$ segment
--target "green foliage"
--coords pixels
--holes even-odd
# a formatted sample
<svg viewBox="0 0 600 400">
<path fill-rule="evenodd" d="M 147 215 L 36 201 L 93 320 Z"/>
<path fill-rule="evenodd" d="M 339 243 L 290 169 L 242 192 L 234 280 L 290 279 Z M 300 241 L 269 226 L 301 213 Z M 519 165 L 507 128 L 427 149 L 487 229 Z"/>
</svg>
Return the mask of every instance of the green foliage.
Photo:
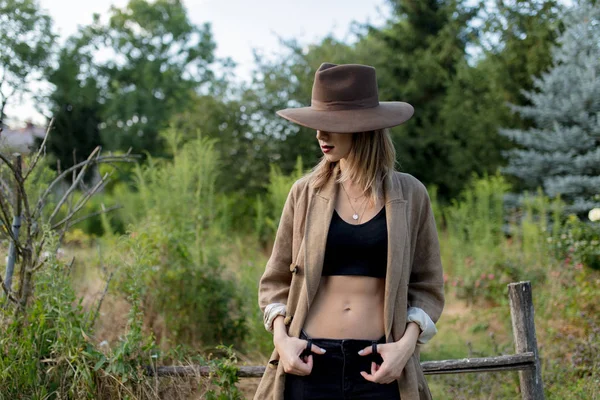
<svg viewBox="0 0 600 400">
<path fill-rule="evenodd" d="M 22 94 L 30 91 L 29 83 L 48 65 L 50 55 L 52 52 L 56 37 L 52 30 L 52 22 L 50 17 L 40 9 L 38 0 L 0 0 L 0 77 L 0 122 L 5 118 L 4 108 L 12 96 Z"/>
<path fill-rule="evenodd" d="M 107 79 L 107 102 L 103 119 L 106 126 L 100 131 L 104 141 L 110 149 L 126 149 L 130 147 L 137 151 L 146 150 L 154 154 L 162 148 L 158 134 L 160 130 L 166 128 L 171 115 L 189 101 L 191 93 L 202 85 L 210 82 L 214 77 L 208 66 L 215 60 L 213 54 L 215 47 L 209 25 L 196 26 L 190 20 L 181 1 L 161 0 L 150 2 L 146 0 L 130 0 L 124 8 L 111 7 L 109 24 L 101 25 L 98 17 L 90 28 L 98 35 L 97 39 L 103 40 L 107 47 L 117 55 L 127 55 L 118 61 L 110 60 L 99 69 Z"/>
<path fill-rule="evenodd" d="M 301 157 L 297 158 L 295 170 L 289 175 L 285 175 L 277 165 L 271 164 L 270 169 L 269 181 L 267 187 L 267 195 L 265 200 L 260 196 L 256 196 L 255 205 L 254 233 L 263 244 L 267 241 L 272 239 L 276 232 L 283 207 L 288 196 L 293 183 L 305 174 Z"/>
<path fill-rule="evenodd" d="M 600 222 L 587 222 L 581 221 L 575 214 L 570 214 L 567 218 L 566 222 L 556 236 L 548 238 L 558 259 L 563 260 L 567 263 L 572 261 L 576 263 L 581 263 L 586 266 L 600 271 Z"/>
<path fill-rule="evenodd" d="M 162 155 L 163 145 L 159 132 L 167 127 L 172 116 L 191 101 L 196 90 L 204 89 L 216 95 L 224 90 L 224 80 L 231 66 L 230 60 L 219 60 L 219 76 L 211 69 L 217 61 L 213 54 L 215 47 L 209 23 L 199 26 L 192 23 L 182 2 L 169 0 L 131 0 L 122 8 L 111 6 L 107 24 L 96 14 L 92 23 L 83 27 L 69 39 L 60 53 L 58 68 L 47 75 L 56 88 L 51 97 L 52 108 L 61 137 L 66 137 L 68 145 L 56 152 L 71 152 L 75 146 L 83 157 L 89 150 L 89 146 L 102 142 L 106 148 L 113 150 L 131 150 L 135 153 L 147 151 L 155 155 Z M 96 57 L 100 51 L 116 55 L 100 62 Z"/>
<path fill-rule="evenodd" d="M 531 120 L 534 126 L 529 129 L 503 129 L 499 132 L 520 146 L 507 152 L 508 164 L 501 172 L 519 179 L 526 188 L 541 186 L 549 197 L 560 195 L 567 203 L 565 211 L 583 216 L 592 208 L 600 206 L 600 202 L 593 198 L 600 184 L 599 149 L 600 137 L 598 133 L 600 126 L 597 115 L 600 110 L 600 68 L 598 62 L 600 55 L 600 32 L 597 28 L 600 21 L 600 5 L 591 5 L 585 1 L 571 8 L 564 17 L 565 28 L 558 39 L 559 46 L 552 51 L 552 67 L 538 78 L 534 78 L 534 89 L 522 92 L 532 104 L 524 106 L 513 105 L 513 110 L 518 112 L 521 117 Z"/>
<path fill-rule="evenodd" d="M 558 259 L 555 265 L 549 273 L 551 278 L 537 296 L 536 311 L 536 329 L 544 334 L 545 342 L 552 345 L 543 345 L 542 365 L 544 384 L 549 398 L 571 399 L 594 398 L 599 394 L 597 382 L 600 378 L 600 330 L 598 294 L 600 290 L 600 272 L 589 268 L 584 268 L 576 259 Z"/>
<path fill-rule="evenodd" d="M 144 281 L 144 296 L 145 306 L 164 315 L 172 339 L 185 343 L 201 342 L 205 345 L 224 343 L 242 344 L 245 333 L 245 317 L 240 295 L 236 289 L 235 278 L 227 275 L 221 260 L 225 255 L 226 234 L 222 222 L 224 208 L 215 195 L 215 184 L 218 168 L 218 160 L 213 140 L 200 137 L 181 145 L 181 136 L 174 128 L 164 132 L 165 141 L 173 155 L 172 161 L 150 158 L 147 166 L 138 167 L 135 178 L 138 200 L 127 203 L 136 206 L 138 210 L 132 210 L 137 217 L 130 227 L 131 236 L 140 238 L 142 247 L 147 254 L 145 260 L 147 270 L 140 279 Z"/>
<path fill-rule="evenodd" d="M 70 265 L 56 258 L 55 254 L 49 254 L 45 268 L 37 274 L 36 294 L 28 308 L 27 313 L 14 319 L 10 314 L 10 309 L 0 309 L 0 372 L 0 385 L 3 389 L 0 398 L 66 398 L 91 399 L 96 398 L 104 375 L 109 373 L 112 386 L 117 378 L 125 388 L 144 383 L 141 363 L 147 362 L 144 355 L 149 353 L 154 345 L 152 336 L 141 335 L 142 316 L 139 309 L 140 278 L 134 275 L 128 282 L 129 298 L 132 304 L 127 330 L 113 350 L 105 355 L 95 344 L 90 323 L 91 314 L 83 310 L 81 303 L 82 299 L 76 296 L 71 286 Z M 50 232 L 46 235 L 49 248 L 55 248 L 57 235 Z"/>
<path fill-rule="evenodd" d="M 212 388 L 206 392 L 205 397 L 208 400 L 240 400 L 244 398 L 239 390 L 235 385 L 239 380 L 238 375 L 237 358 L 230 347 L 220 345 L 216 347 L 226 351 L 226 358 L 214 360 L 210 363 L 213 372 L 210 374 L 209 381 L 212 385 L 218 387 L 218 394 Z"/>
<path fill-rule="evenodd" d="M 54 86 L 54 90 L 49 97 L 49 107 L 54 117 L 53 126 L 46 143 L 47 151 L 55 157 L 51 164 L 55 170 L 59 166 L 62 171 L 86 159 L 96 146 L 101 145 L 99 126 L 101 122 L 102 105 L 99 100 L 101 88 L 97 76 L 85 74 L 86 66 L 92 64 L 93 55 L 89 52 L 84 51 L 85 42 L 75 37 L 70 39 L 60 51 L 58 55 L 58 66 L 54 69 L 47 71 L 47 81 Z M 88 183 L 93 179 L 93 168 L 84 176 L 84 181 Z M 37 138 L 37 145 L 41 145 L 41 139 Z"/>
<path fill-rule="evenodd" d="M 482 299 L 505 302 L 506 283 L 529 279 L 534 284 L 542 284 L 545 278 L 547 265 L 552 261 L 547 238 L 560 229 L 560 215 L 562 204 L 559 199 L 550 200 L 541 194 L 526 198 L 523 209 L 510 210 L 505 208 L 504 197 L 510 187 L 499 173 L 490 177 L 486 175 L 480 178 L 474 175 L 471 181 L 458 199 L 453 201 L 451 205 L 444 207 L 442 212 L 447 225 L 447 238 L 441 242 L 446 274 L 453 277 L 450 282 L 460 297 L 466 298 L 469 302 Z M 550 229 L 549 220 L 554 221 Z"/>
<path fill-rule="evenodd" d="M 30 306 L 27 314 L 13 319 L 10 315 L 10 308 L 0 310 L 0 321 L 1 338 L 0 343 L 0 385 L 3 389 L 1 394 L 7 398 L 33 398 L 40 398 L 61 393 L 76 397 L 94 389 L 94 374 L 89 361 L 95 357 L 93 346 L 86 341 L 86 316 L 76 298 L 68 282 L 69 267 L 51 255 L 47 266 L 37 276 L 37 294 Z"/>
<path fill-rule="evenodd" d="M 504 221 L 502 196 L 508 187 L 504 180 L 499 174 L 491 177 L 485 175 L 481 178 L 474 175 L 471 182 L 463 192 L 459 198 L 443 209 L 443 213 L 447 228 L 447 240 L 444 245 L 449 247 L 451 251 L 445 272 L 456 278 L 452 283 L 462 295 L 473 301 L 479 294 L 479 288 L 483 283 L 482 290 L 491 283 L 487 281 L 489 275 L 492 280 L 505 281 L 499 275 L 495 275 L 495 266 L 489 261 L 503 258 L 501 245 L 504 239 L 503 227 Z"/>
<path fill-rule="evenodd" d="M 564 203 L 559 197 L 551 199 L 544 195 L 542 190 L 539 187 L 535 195 L 530 195 L 529 192 L 525 192 L 522 203 L 522 207 L 513 210 L 511 232 L 515 241 L 519 245 L 518 249 L 529 258 L 524 261 L 531 265 L 540 266 L 548 265 L 552 259 L 548 244 L 547 237 L 554 235 L 561 229 L 562 220 L 560 215 L 564 208 Z"/>
<path fill-rule="evenodd" d="M 268 172 L 268 159 L 271 157 L 269 143 L 262 141 L 255 135 L 250 135 L 253 129 L 252 124 L 256 121 L 249 119 L 245 112 L 249 105 L 237 99 L 227 99 L 222 96 L 214 95 L 193 95 L 187 103 L 171 119 L 171 125 L 182 134 L 184 142 L 196 137 L 197 131 L 201 131 L 204 136 L 216 139 L 215 147 L 219 151 L 223 172 L 217 179 L 219 190 L 230 193 L 237 191 L 247 195 L 251 195 L 261 191 Z"/>
<path fill-rule="evenodd" d="M 503 103 L 507 101 L 522 105 L 529 104 L 529 99 L 523 95 L 522 90 L 530 90 L 533 86 L 533 78 L 552 64 L 551 49 L 555 43 L 562 24 L 560 17 L 564 7 L 555 0 L 511 0 L 486 2 L 479 16 L 483 24 L 480 37 L 477 44 L 482 53 L 478 69 L 486 73 L 486 80 L 495 86 L 495 91 L 500 95 L 499 110 L 510 126 L 527 126 L 527 122 L 508 116 L 509 109 Z"/>
<path fill-rule="evenodd" d="M 29 306 L 27 313 L 15 318 L 9 308 L 0 308 L 0 399 L 33 398 L 62 398 L 85 399 L 110 398 L 160 398 L 161 387 L 171 383 L 162 378 L 160 383 L 146 375 L 150 368 L 165 364 L 170 357 L 178 361 L 190 357 L 196 364 L 210 366 L 211 372 L 209 379 L 201 381 L 202 385 L 217 388 L 208 391 L 208 398 L 221 399 L 242 399 L 235 385 L 237 381 L 237 359 L 231 347 L 217 346 L 227 356 L 207 360 L 194 350 L 180 351 L 181 346 L 163 353 L 156 347 L 153 333 L 147 333 L 143 327 L 145 311 L 143 301 L 148 292 L 143 279 L 149 271 L 151 258 L 147 250 L 147 238 L 143 235 L 124 237 L 118 242 L 110 262 L 121 262 L 121 288 L 131 307 L 128 312 L 126 329 L 115 344 L 109 348 L 103 346 L 94 336 L 91 324 L 92 313 L 84 311 L 81 298 L 77 297 L 71 285 L 71 266 L 50 253 L 46 266 L 37 276 L 36 295 Z M 48 247 L 54 247 L 57 238 L 55 234 L 48 234 Z"/>
</svg>

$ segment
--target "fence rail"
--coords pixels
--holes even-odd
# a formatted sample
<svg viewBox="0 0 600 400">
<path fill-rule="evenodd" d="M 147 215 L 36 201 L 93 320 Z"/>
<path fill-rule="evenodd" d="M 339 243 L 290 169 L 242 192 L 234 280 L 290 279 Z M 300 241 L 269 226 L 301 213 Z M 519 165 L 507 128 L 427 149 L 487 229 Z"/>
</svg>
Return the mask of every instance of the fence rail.
<svg viewBox="0 0 600 400">
<path fill-rule="evenodd" d="M 515 370 L 519 372 L 520 386 L 523 400 L 544 400 L 544 396 L 534 320 L 534 313 L 530 281 L 521 282 L 508 284 L 508 291 L 515 348 L 515 354 L 489 357 L 456 359 L 433 361 L 426 361 L 421 363 L 424 374 L 430 375 L 437 374 L 474 373 Z M 211 371 L 209 366 L 163 366 L 155 368 L 147 367 L 145 372 L 150 375 L 165 376 L 176 376 L 195 375 L 208 376 Z M 262 377 L 266 366 L 240 366 L 238 374 L 239 378 L 256 377 Z"/>
</svg>

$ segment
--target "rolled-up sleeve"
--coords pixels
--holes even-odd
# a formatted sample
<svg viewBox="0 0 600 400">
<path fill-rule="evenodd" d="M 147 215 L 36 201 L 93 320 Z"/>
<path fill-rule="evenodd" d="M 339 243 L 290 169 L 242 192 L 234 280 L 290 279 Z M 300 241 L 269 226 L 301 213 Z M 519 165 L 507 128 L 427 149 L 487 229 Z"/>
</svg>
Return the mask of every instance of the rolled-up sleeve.
<svg viewBox="0 0 600 400">
<path fill-rule="evenodd" d="M 286 305 L 292 277 L 290 270 L 290 265 L 292 261 L 293 241 L 294 200 L 294 186 L 289 192 L 284 206 L 277 231 L 272 252 L 267 264 L 264 272 L 259 281 L 258 300 L 259 306 L 264 316 L 266 307 L 270 304 L 279 304 Z M 269 309 L 275 309 L 275 307 L 269 307 Z"/>
<path fill-rule="evenodd" d="M 418 342 L 422 344 L 426 342 L 438 332 L 435 326 L 440 317 L 445 304 L 443 273 L 439 241 L 436 224 L 429 196 L 425 187 L 421 184 L 422 191 L 420 213 L 415 249 L 408 288 L 408 318 L 418 323 L 422 331 Z"/>
</svg>

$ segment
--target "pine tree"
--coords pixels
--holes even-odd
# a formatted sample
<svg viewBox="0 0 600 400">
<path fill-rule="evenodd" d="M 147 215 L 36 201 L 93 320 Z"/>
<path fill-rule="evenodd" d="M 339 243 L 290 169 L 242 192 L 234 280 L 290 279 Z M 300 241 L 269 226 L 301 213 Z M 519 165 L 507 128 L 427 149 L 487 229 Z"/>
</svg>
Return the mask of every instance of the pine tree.
<svg viewBox="0 0 600 400">
<path fill-rule="evenodd" d="M 523 147 L 503 152 L 509 159 L 508 165 L 502 169 L 504 173 L 518 177 L 531 189 L 541 186 L 547 195 L 553 197 L 559 194 L 568 203 L 566 211 L 582 215 L 594 207 L 600 207 L 600 119 L 600 4 L 592 5 L 583 3 L 572 8 L 565 18 L 565 29 L 558 40 L 558 46 L 553 51 L 553 64 L 549 71 L 534 79 L 534 89 L 523 93 L 531 101 L 531 106 L 512 106 L 513 110 L 534 122 L 534 127 L 527 130 L 501 129 L 500 133 Z"/>
</svg>

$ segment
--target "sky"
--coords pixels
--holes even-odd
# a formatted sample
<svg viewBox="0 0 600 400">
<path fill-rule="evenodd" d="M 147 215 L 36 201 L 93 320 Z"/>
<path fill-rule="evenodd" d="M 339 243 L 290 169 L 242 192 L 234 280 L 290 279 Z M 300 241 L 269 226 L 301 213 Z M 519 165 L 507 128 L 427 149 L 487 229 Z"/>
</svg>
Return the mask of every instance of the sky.
<svg viewBox="0 0 600 400">
<path fill-rule="evenodd" d="M 390 14 L 386 0 L 188 0 L 183 0 L 192 22 L 198 24 L 210 22 L 212 26 L 213 37 L 217 45 L 216 57 L 230 57 L 238 64 L 236 75 L 241 79 L 248 79 L 253 66 L 252 48 L 256 48 L 268 55 L 280 50 L 279 37 L 286 39 L 294 38 L 305 44 L 314 42 L 330 33 L 339 39 L 350 39 L 350 27 L 353 20 L 361 23 L 368 22 L 380 26 Z M 96 0 L 92 1 L 70 0 L 39 0 L 41 7 L 53 18 L 55 31 L 60 35 L 60 43 L 77 31 L 78 27 L 91 23 L 93 14 L 98 13 L 106 20 L 111 5 L 124 8 L 128 0 Z M 45 118 L 36 111 L 33 102 L 25 97 L 22 104 L 8 105 L 6 109 L 7 114 L 18 117 L 18 121 L 13 118 L 8 120 L 9 124 L 16 125 L 28 119 L 40 124 L 45 124 Z"/>
</svg>

